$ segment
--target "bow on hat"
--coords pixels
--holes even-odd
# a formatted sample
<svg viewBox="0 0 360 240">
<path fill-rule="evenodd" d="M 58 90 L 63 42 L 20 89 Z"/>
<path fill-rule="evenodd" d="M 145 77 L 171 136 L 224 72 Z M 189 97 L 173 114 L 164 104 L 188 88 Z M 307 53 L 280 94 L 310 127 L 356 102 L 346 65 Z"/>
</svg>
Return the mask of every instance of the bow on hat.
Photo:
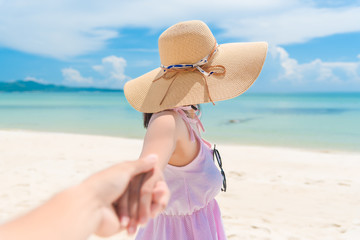
<svg viewBox="0 0 360 240">
<path fill-rule="evenodd" d="M 162 78 L 166 80 L 172 80 L 166 91 L 164 96 L 159 104 L 161 105 L 165 99 L 168 93 L 170 88 L 177 77 L 179 73 L 188 72 L 196 72 L 196 71 L 200 73 L 204 81 L 209 98 L 211 102 L 215 105 L 211 97 L 208 85 L 207 78 L 213 75 L 224 75 L 226 72 L 226 68 L 222 65 L 213 65 L 206 66 L 210 61 L 217 51 L 218 46 L 216 43 L 213 49 L 210 54 L 203 58 L 199 61 L 193 64 L 179 64 L 171 65 L 167 66 L 161 65 L 162 70 L 163 69 L 164 73 L 163 75 L 153 80 L 153 82 L 157 81 Z"/>
</svg>

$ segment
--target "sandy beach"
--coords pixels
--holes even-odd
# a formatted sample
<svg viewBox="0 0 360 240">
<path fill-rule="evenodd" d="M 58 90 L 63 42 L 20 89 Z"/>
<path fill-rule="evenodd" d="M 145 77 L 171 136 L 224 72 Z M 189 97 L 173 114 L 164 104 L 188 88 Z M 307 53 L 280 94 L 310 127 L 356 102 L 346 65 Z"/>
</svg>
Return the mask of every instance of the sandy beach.
<svg viewBox="0 0 360 240">
<path fill-rule="evenodd" d="M 360 239 L 360 153 L 349 153 L 333 151 L 319 151 L 272 147 L 229 145 L 217 144 L 222 156 L 225 171 L 227 175 L 228 191 L 220 194 L 217 198 L 223 215 L 223 219 L 228 239 L 286 239 L 290 240 L 307 239 Z M 141 150 L 142 140 L 112 137 L 56 133 L 21 131 L 0 131 L 0 224 L 29 210 L 44 202 L 54 193 L 79 182 L 90 174 L 113 164 L 126 160 L 132 160 L 137 158 Z M 124 234 L 120 234 L 109 239 L 134 239 Z M 93 235 L 92 240 L 101 239 Z"/>
</svg>

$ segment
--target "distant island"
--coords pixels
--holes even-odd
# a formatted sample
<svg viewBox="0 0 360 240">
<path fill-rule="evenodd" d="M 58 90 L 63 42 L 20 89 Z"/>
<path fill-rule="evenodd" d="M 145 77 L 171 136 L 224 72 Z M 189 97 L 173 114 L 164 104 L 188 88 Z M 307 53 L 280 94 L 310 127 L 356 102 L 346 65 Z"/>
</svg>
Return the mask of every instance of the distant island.
<svg viewBox="0 0 360 240">
<path fill-rule="evenodd" d="M 29 81 L 17 80 L 19 81 L 11 82 L 0 82 L 0 92 L 121 92 L 124 90 L 118 89 L 95 88 L 93 87 L 73 87 L 58 85 L 48 84 L 44 84 L 33 81 Z"/>
</svg>

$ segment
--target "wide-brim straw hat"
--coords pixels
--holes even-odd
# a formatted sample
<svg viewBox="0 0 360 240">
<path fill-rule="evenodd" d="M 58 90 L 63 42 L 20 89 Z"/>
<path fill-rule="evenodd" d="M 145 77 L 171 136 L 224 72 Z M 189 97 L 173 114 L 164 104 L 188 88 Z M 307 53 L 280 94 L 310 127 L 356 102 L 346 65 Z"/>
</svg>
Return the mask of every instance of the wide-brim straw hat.
<svg viewBox="0 0 360 240">
<path fill-rule="evenodd" d="M 161 67 L 155 69 L 145 74 L 126 83 L 124 87 L 125 96 L 132 107 L 141 112 L 148 113 L 159 112 L 166 109 L 170 109 L 175 107 L 220 101 L 230 99 L 238 96 L 243 93 L 252 85 L 259 75 L 263 66 L 266 57 L 268 45 L 266 42 L 243 42 L 222 44 L 218 45 L 215 38 L 206 24 L 201 21 L 196 20 L 177 23 L 166 30 L 159 36 L 159 51 L 161 63 Z"/>
</svg>

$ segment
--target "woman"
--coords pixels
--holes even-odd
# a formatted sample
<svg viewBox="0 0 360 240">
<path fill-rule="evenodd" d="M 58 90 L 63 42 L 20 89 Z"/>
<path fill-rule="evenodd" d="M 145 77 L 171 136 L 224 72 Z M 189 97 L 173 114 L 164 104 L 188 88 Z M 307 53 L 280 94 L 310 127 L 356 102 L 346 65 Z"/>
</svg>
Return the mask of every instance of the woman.
<svg viewBox="0 0 360 240">
<path fill-rule="evenodd" d="M 213 152 L 211 144 L 201 138 L 199 129 L 204 130 L 199 117 L 198 104 L 225 100 L 238 96 L 247 90 L 257 78 L 262 68 L 267 53 L 267 44 L 263 42 L 255 43 L 233 43 L 218 45 L 208 26 L 201 21 L 189 21 L 176 24 L 163 32 L 159 38 L 159 50 L 161 62 L 161 67 L 154 70 L 127 83 L 124 88 L 125 95 L 128 101 L 136 110 L 145 113 L 144 123 L 147 130 L 140 158 L 152 154 L 158 155 L 158 160 L 154 172 L 143 179 L 137 179 L 132 182 L 129 191 L 139 190 L 143 195 L 160 179 L 165 179 L 171 192 L 171 197 L 167 208 L 158 216 L 140 229 L 136 239 L 173 239 L 226 239 L 219 208 L 214 198 L 219 193 L 224 181 L 224 174 L 219 172 L 213 160 Z M 136 199 L 125 196 L 119 202 L 120 219 L 123 225 L 127 226 L 130 232 L 134 232 L 137 223 L 145 224 L 145 220 L 137 219 L 138 214 L 147 216 L 152 214 L 139 205 L 139 201 L 145 206 L 150 203 L 150 195 Z M 139 184 L 146 186 L 140 189 Z"/>
</svg>

